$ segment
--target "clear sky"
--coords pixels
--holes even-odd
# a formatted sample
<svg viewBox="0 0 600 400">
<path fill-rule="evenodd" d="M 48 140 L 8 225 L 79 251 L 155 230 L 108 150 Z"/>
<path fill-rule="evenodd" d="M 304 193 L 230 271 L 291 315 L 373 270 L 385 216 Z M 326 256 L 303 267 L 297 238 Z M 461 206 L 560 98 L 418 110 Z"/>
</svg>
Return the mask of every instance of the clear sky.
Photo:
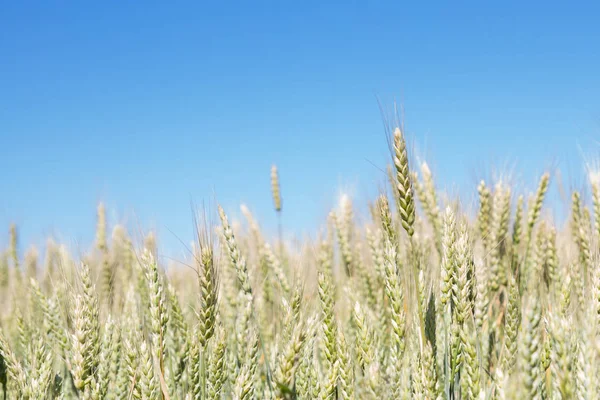
<svg viewBox="0 0 600 400">
<path fill-rule="evenodd" d="M 247 203 L 268 231 L 276 226 L 269 191 L 269 167 L 276 162 L 281 172 L 285 228 L 292 232 L 314 231 L 343 188 L 363 204 L 384 180 L 381 170 L 389 158 L 377 97 L 388 110 L 395 99 L 404 106 L 405 125 L 415 159 L 427 159 L 441 187 L 473 197 L 477 179 L 489 176 L 491 170 L 516 171 L 516 182 L 528 188 L 535 185 L 538 175 L 549 165 L 574 176 L 576 185 L 583 181 L 581 154 L 592 155 L 600 153 L 600 7 L 597 2 L 484 2 L 336 2 L 308 1 L 238 2 L 52 2 L 4 1 L 0 6 L 0 222 L 0 243 L 6 244 L 9 222 L 19 224 L 24 242 L 41 242 L 48 233 L 86 247 L 93 239 L 96 202 L 103 200 L 109 209 L 109 223 L 123 221 L 133 227 L 156 228 L 168 252 L 181 252 L 177 236 L 187 243 L 192 237 L 190 201 L 214 203 L 215 197 L 232 215 L 239 215 L 239 203 Z"/>
</svg>

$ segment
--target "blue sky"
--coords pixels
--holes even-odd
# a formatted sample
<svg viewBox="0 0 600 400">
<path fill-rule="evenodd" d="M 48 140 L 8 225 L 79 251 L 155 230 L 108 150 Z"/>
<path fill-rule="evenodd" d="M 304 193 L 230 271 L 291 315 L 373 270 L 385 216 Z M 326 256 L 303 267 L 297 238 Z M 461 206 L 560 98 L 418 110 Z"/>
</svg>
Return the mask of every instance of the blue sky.
<svg viewBox="0 0 600 400">
<path fill-rule="evenodd" d="M 395 99 L 404 106 L 405 125 L 414 157 L 428 160 L 440 186 L 472 199 L 477 180 L 494 170 L 515 171 L 515 183 L 529 189 L 549 165 L 572 177 L 566 183 L 579 186 L 583 181 L 581 154 L 591 157 L 600 151 L 600 6 L 589 3 L 554 5 L 549 2 L 501 2 L 483 5 L 479 2 L 369 2 L 190 2 L 103 2 L 3 2 L 0 8 L 0 174 L 2 185 L 0 200 L 0 243 L 6 243 L 8 224 L 13 220 L 20 226 L 23 242 L 41 243 L 49 233 L 83 248 L 93 240 L 96 202 L 106 202 L 111 223 L 122 221 L 135 228 L 156 228 L 166 252 L 182 252 L 177 237 L 187 242 L 193 237 L 190 202 L 214 204 L 215 199 L 236 216 L 241 202 L 249 205 L 268 232 L 276 227 L 269 192 L 269 168 L 275 162 L 281 170 L 285 228 L 291 232 L 315 231 L 342 189 L 350 191 L 361 204 L 376 193 L 388 155 L 377 97 L 388 110 Z"/>
</svg>

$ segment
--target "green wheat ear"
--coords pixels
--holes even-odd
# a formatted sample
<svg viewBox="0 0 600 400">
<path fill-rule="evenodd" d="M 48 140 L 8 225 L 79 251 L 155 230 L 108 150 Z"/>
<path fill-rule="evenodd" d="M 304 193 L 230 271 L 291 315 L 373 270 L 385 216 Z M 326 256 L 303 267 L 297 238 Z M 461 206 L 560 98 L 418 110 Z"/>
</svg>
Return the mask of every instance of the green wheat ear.
<svg viewBox="0 0 600 400">
<path fill-rule="evenodd" d="M 411 238 L 414 234 L 415 212 L 413 189 L 412 188 L 411 177 L 405 139 L 399 127 L 394 130 L 393 142 L 394 158 L 394 163 L 396 174 L 396 180 L 395 184 L 398 197 L 398 211 L 401 218 L 402 226 Z"/>
<path fill-rule="evenodd" d="M 490 236 L 490 232 L 491 204 L 491 193 L 489 189 L 486 185 L 483 179 L 479 184 L 477 188 L 479 196 L 480 205 L 478 217 L 478 224 L 480 235 L 482 239 L 485 249 L 488 249 L 490 247 L 489 240 Z"/>
<path fill-rule="evenodd" d="M 242 255 L 235 238 L 233 231 L 226 215 L 222 207 L 220 205 L 218 208 L 223 230 L 223 236 L 230 260 L 235 269 L 236 270 L 239 282 L 242 288 L 247 295 L 252 296 L 252 288 L 251 288 L 249 275 L 245 258 Z"/>
<path fill-rule="evenodd" d="M 200 306 L 199 311 L 198 338 L 201 348 L 206 348 L 208 340 L 213 336 L 216 322 L 218 293 L 218 276 L 214 258 L 213 249 L 211 243 L 205 238 L 200 238 L 199 281 Z"/>
<path fill-rule="evenodd" d="M 164 376 L 165 370 L 167 328 L 168 326 L 168 315 L 166 307 L 164 284 L 160 276 L 157 263 L 149 250 L 145 249 L 142 258 L 143 265 L 150 296 L 150 326 L 151 350 L 153 354 L 153 358 L 158 365 L 158 373 Z M 161 391 L 161 399 L 163 395 Z"/>
<path fill-rule="evenodd" d="M 544 173 L 541 177 L 538 186 L 533 202 L 530 209 L 528 213 L 527 226 L 527 241 L 530 242 L 533 234 L 533 229 L 539 218 L 540 213 L 545 197 L 547 190 L 549 185 L 550 177 L 549 173 Z"/>
<path fill-rule="evenodd" d="M 96 239 L 96 247 L 102 252 L 106 251 L 107 247 L 106 240 L 106 214 L 105 207 L 103 203 L 99 203 L 97 209 L 97 216 Z"/>
<path fill-rule="evenodd" d="M 18 250 L 18 236 L 17 227 L 14 223 L 10 225 L 10 229 L 9 233 L 10 239 L 8 252 L 12 261 L 13 272 L 15 284 L 15 289 L 19 291 L 19 288 L 22 283 L 22 276 L 19 259 Z"/>
<path fill-rule="evenodd" d="M 8 256 L 7 251 L 0 252 L 0 291 L 5 292 L 9 286 L 10 280 L 10 274 Z"/>
<path fill-rule="evenodd" d="M 271 168 L 271 188 L 272 196 L 274 207 L 276 212 L 281 212 L 282 208 L 282 203 L 280 185 L 278 171 L 277 166 L 273 165 Z"/>
</svg>

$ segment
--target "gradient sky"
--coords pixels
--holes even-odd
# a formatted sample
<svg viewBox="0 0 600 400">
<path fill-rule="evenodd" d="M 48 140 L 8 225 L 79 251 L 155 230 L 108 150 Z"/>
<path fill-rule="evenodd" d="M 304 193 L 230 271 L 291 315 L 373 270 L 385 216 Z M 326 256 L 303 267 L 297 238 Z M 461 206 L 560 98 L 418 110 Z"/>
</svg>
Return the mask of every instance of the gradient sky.
<svg viewBox="0 0 600 400">
<path fill-rule="evenodd" d="M 572 186 L 583 183 L 582 156 L 593 157 L 600 152 L 600 5 L 596 2 L 556 5 L 545 2 L 446 2 L 369 2 L 249 2 L 28 2 L 4 1 L 0 6 L 0 227 L 0 244 L 6 245 L 9 222 L 17 222 L 24 242 L 42 243 L 45 236 L 54 235 L 76 246 L 87 246 L 93 241 L 96 202 L 103 200 L 108 207 L 110 224 L 121 221 L 134 228 L 157 228 L 165 252 L 181 254 L 180 238 L 188 244 L 193 232 L 190 203 L 222 203 L 233 216 L 239 215 L 239 203 L 247 203 L 270 233 L 276 227 L 269 190 L 269 168 L 275 162 L 281 173 L 285 227 L 290 232 L 315 231 L 342 190 L 347 190 L 362 204 L 375 193 L 385 178 L 381 171 L 389 157 L 377 98 L 389 111 L 395 99 L 404 106 L 404 120 L 414 159 L 427 159 L 440 186 L 473 199 L 477 180 L 496 171 L 512 173 L 515 184 L 530 189 L 545 168 L 558 168 Z"/>
</svg>

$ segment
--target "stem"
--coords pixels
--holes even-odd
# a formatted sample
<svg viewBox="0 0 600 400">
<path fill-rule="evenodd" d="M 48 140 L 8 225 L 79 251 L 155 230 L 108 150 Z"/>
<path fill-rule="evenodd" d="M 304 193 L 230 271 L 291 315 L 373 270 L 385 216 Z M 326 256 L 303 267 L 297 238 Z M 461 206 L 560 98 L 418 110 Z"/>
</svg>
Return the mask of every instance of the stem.
<svg viewBox="0 0 600 400">
<path fill-rule="evenodd" d="M 264 346 L 263 336 L 258 328 L 257 333 L 260 347 L 264 357 L 264 361 L 266 377 L 266 381 L 269 388 L 272 393 L 274 390 L 272 380 L 272 374 L 269 361 L 269 358 L 267 354 L 265 344 Z M 254 305 L 254 301 L 252 299 L 252 308 L 251 317 L 255 325 L 255 327 L 259 327 L 259 322 L 256 314 Z"/>
<path fill-rule="evenodd" d="M 418 270 L 417 256 L 416 254 L 414 242 L 412 237 L 410 237 L 410 248 L 412 268 L 412 272 L 415 288 L 416 299 L 418 316 L 420 329 L 420 346 L 421 354 L 423 354 L 424 349 L 425 331 L 424 320 L 420 298 Z"/>
<path fill-rule="evenodd" d="M 282 221 L 281 210 L 277 212 L 278 223 L 278 227 L 279 247 L 279 252 L 280 260 L 283 260 L 283 255 L 284 251 L 283 244 L 283 230 Z"/>
</svg>

